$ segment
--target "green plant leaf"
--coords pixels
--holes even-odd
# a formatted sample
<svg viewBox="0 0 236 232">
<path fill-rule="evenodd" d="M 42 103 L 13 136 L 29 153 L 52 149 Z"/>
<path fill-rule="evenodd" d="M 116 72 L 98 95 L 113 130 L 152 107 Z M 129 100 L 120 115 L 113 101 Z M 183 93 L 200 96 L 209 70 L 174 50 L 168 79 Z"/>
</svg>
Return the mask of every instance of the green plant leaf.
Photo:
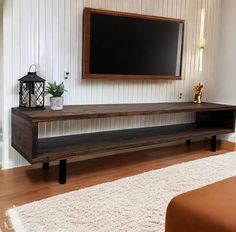
<svg viewBox="0 0 236 232">
<path fill-rule="evenodd" d="M 48 83 L 48 86 L 46 86 L 45 91 L 45 95 L 48 95 L 49 94 L 53 96 L 54 97 L 61 97 L 64 93 L 66 91 L 64 87 L 64 83 L 63 82 L 60 84 L 58 86 L 56 82 L 52 83 Z"/>
</svg>

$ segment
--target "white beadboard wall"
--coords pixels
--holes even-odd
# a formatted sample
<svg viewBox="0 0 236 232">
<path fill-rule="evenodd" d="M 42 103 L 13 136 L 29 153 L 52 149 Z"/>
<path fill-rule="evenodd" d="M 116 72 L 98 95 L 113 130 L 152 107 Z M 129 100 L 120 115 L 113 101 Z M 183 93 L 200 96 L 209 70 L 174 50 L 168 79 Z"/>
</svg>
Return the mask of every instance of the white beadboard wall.
<svg viewBox="0 0 236 232">
<path fill-rule="evenodd" d="M 3 159 L 5 168 L 28 164 L 21 156 L 11 148 L 10 117 L 10 107 L 18 105 L 18 83 L 17 79 L 26 74 L 29 66 L 33 63 L 37 64 L 39 68 L 39 75 L 50 81 L 64 82 L 68 91 L 65 95 L 65 104 L 90 104 L 113 103 L 175 102 L 180 101 L 192 101 L 192 86 L 202 80 L 207 85 L 214 68 L 214 60 L 217 47 L 219 20 L 221 5 L 221 0 L 83 0 L 5 0 L 4 7 L 4 155 Z M 186 20 L 183 65 L 183 79 L 179 81 L 143 80 L 134 81 L 130 80 L 82 80 L 81 76 L 82 48 L 82 13 L 84 7 L 90 7 L 145 14 L 180 18 Z M 94 131 L 128 128 L 189 122 L 193 120 L 193 116 L 188 114 L 177 114 L 173 115 L 128 117 L 106 119 L 45 123 L 40 125 L 39 133 L 40 137 L 66 134 L 71 133 L 84 133 Z M 206 8 L 206 14 L 205 33 L 207 44 L 204 54 L 203 72 L 198 71 L 199 60 L 200 12 L 201 8 Z M 63 79 L 65 71 L 71 72 L 68 80 Z M 178 99 L 179 93 L 183 93 L 183 99 Z M 204 97 L 207 98 L 207 92 Z"/>
<path fill-rule="evenodd" d="M 3 16 L 2 18 L 3 12 L 3 2 L 4 1 L 0 0 L 0 35 L 0 77 L 0 97 L 0 169 L 2 166 L 2 158 L 3 160 L 2 155 L 3 157 L 2 148 L 3 145 L 2 140 L 2 128 L 3 110 L 3 75 L 3 71 L 2 73 L 3 67 L 3 26 L 2 28 L 3 20 Z"/>
</svg>

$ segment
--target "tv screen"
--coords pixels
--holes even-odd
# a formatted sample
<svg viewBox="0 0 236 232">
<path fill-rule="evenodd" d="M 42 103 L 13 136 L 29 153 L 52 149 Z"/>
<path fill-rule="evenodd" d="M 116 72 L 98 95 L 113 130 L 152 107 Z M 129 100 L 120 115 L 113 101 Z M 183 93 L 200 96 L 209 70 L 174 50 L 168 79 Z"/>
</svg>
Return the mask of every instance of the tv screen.
<svg viewBox="0 0 236 232">
<path fill-rule="evenodd" d="M 83 57 L 84 61 L 83 70 L 83 74 L 84 78 L 139 78 L 146 79 L 151 78 L 174 79 L 181 79 L 182 50 L 183 44 L 184 22 L 180 20 L 158 17 L 107 11 L 91 9 L 86 8 L 84 14 L 84 53 Z"/>
</svg>

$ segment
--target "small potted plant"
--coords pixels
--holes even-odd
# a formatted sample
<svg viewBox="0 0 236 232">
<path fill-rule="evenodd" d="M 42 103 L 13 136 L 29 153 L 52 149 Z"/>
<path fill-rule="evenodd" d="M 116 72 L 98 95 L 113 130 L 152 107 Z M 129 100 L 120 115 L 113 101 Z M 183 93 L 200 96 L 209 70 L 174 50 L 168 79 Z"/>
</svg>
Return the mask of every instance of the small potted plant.
<svg viewBox="0 0 236 232">
<path fill-rule="evenodd" d="M 45 90 L 45 94 L 49 94 L 53 96 L 50 97 L 50 101 L 51 109 L 54 110 L 62 110 L 63 108 L 63 104 L 64 100 L 62 95 L 63 95 L 65 91 L 66 91 L 64 87 L 64 83 L 63 82 L 60 84 L 58 86 L 56 82 L 52 83 L 48 83 L 48 85 Z"/>
</svg>

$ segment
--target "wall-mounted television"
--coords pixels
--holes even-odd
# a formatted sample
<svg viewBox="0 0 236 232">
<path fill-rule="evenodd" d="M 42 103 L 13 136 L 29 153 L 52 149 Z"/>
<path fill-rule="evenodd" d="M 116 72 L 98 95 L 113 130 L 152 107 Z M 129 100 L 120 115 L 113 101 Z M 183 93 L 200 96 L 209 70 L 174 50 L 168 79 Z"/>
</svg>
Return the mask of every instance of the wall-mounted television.
<svg viewBox="0 0 236 232">
<path fill-rule="evenodd" d="M 83 78 L 88 79 L 159 79 L 176 80 L 181 79 L 183 49 L 184 27 L 184 21 L 180 19 L 143 15 L 88 8 L 84 8 L 83 39 Z"/>
</svg>

